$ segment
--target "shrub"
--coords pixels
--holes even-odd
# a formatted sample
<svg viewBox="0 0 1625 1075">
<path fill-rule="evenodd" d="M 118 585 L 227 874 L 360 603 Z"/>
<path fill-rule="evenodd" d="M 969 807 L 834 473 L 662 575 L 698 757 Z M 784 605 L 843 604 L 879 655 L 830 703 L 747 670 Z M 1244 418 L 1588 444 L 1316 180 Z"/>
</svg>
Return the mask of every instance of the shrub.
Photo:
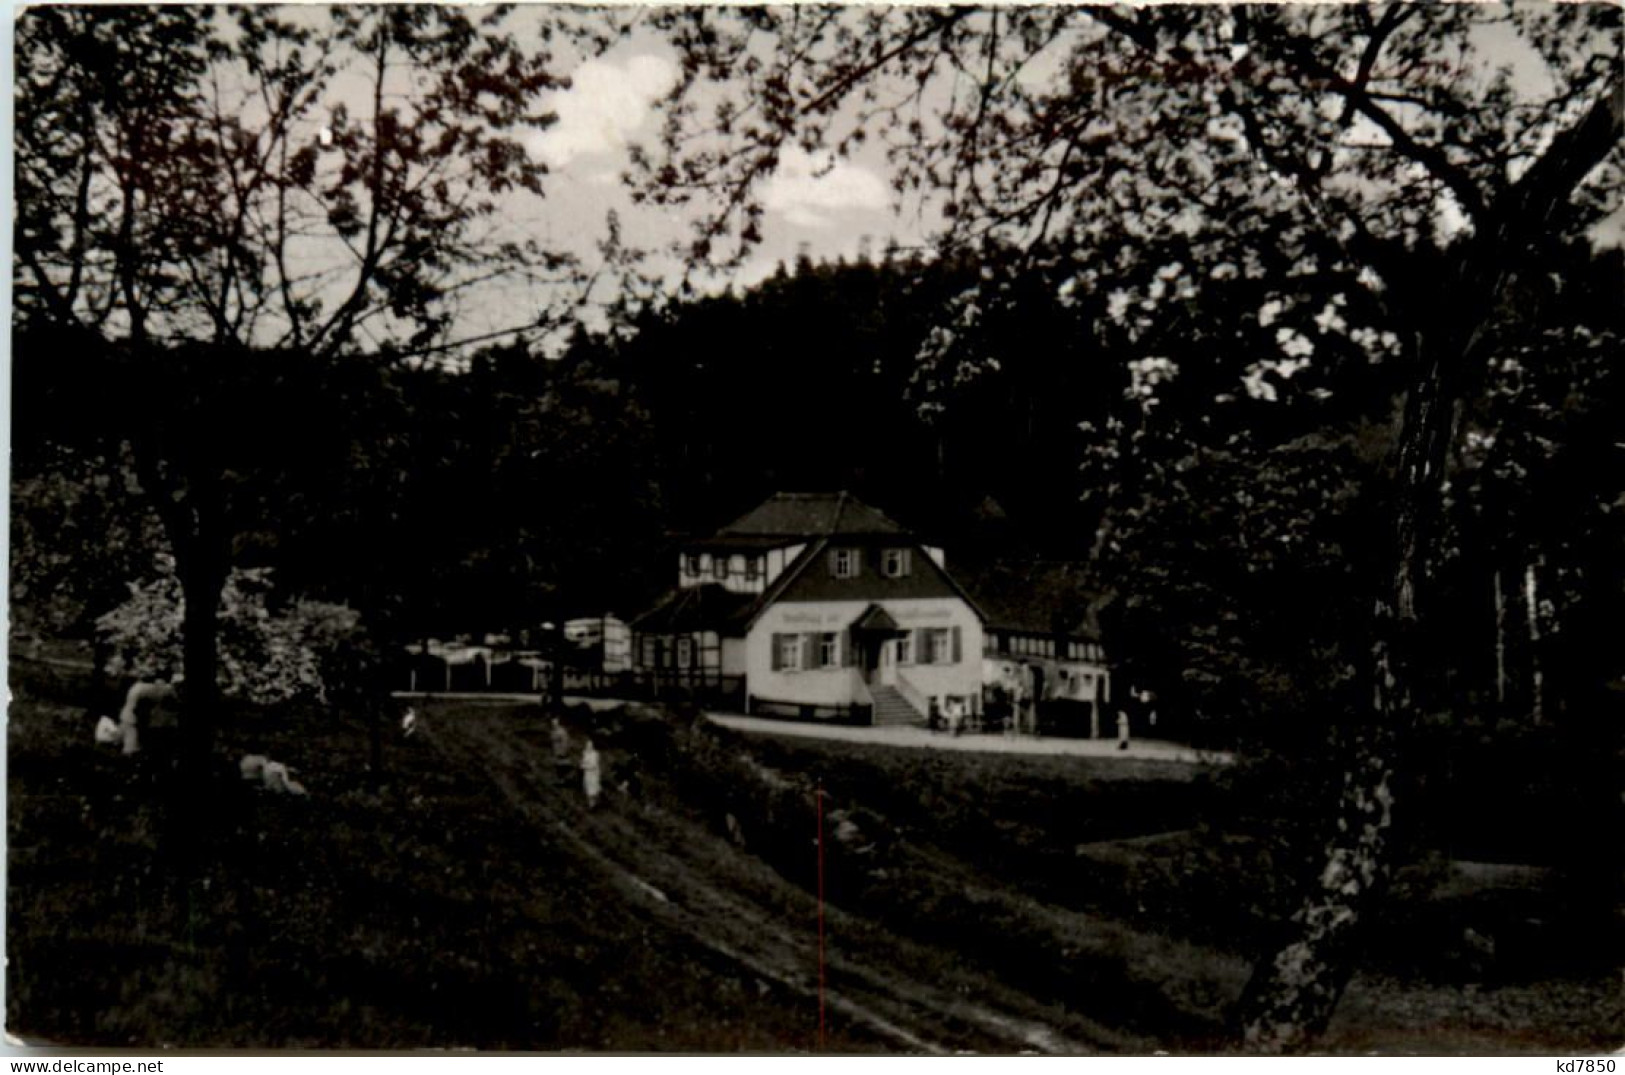
<svg viewBox="0 0 1625 1075">
<path fill-rule="evenodd" d="M 327 701 L 346 665 L 344 654 L 363 643 L 359 614 L 346 606 L 300 599 L 275 607 L 271 568 L 232 569 L 223 588 L 219 612 L 219 685 L 225 695 L 261 704 L 300 700 Z M 160 555 L 154 579 L 129 585 L 129 599 L 97 620 L 97 631 L 112 653 L 106 670 L 114 676 L 161 677 L 181 669 L 184 604 L 172 557 Z"/>
</svg>

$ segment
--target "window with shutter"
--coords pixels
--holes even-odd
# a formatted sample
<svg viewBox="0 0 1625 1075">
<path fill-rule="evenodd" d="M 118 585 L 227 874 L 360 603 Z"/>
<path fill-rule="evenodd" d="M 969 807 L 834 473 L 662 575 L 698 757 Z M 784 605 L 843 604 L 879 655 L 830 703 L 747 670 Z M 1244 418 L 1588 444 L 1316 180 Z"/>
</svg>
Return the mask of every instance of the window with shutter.
<svg viewBox="0 0 1625 1075">
<path fill-rule="evenodd" d="M 953 626 L 951 633 L 951 663 L 958 664 L 962 662 L 962 643 L 961 628 L 958 626 Z"/>
<path fill-rule="evenodd" d="M 773 634 L 771 638 L 770 657 L 770 670 L 780 672 L 783 668 L 783 641 L 785 636 L 781 634 Z"/>
</svg>

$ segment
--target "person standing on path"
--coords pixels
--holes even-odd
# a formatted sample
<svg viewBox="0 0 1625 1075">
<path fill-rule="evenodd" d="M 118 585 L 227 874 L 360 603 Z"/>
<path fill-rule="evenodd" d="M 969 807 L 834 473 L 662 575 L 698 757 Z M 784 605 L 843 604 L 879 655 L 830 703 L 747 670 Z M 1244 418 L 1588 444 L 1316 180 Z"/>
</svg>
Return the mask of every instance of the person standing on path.
<svg viewBox="0 0 1625 1075">
<path fill-rule="evenodd" d="M 1130 735 L 1130 719 L 1126 710 L 1119 709 L 1117 718 L 1118 750 L 1125 751 L 1129 749 Z"/>
<path fill-rule="evenodd" d="M 601 781 L 602 777 L 600 757 L 590 737 L 586 741 L 581 760 L 581 767 L 583 779 L 583 786 L 589 810 L 595 810 L 601 793 Z"/>
</svg>

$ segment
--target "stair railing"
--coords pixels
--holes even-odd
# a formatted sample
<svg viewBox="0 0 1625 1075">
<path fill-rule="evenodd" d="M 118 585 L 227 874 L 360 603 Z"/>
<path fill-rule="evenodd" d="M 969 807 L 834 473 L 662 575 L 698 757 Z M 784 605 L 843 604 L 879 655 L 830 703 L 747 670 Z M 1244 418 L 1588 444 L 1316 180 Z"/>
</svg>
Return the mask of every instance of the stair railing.
<svg viewBox="0 0 1625 1075">
<path fill-rule="evenodd" d="M 862 672 L 856 668 L 852 668 L 848 670 L 851 678 L 851 697 L 853 704 L 873 707 L 874 701 L 868 685 L 864 679 Z"/>
</svg>

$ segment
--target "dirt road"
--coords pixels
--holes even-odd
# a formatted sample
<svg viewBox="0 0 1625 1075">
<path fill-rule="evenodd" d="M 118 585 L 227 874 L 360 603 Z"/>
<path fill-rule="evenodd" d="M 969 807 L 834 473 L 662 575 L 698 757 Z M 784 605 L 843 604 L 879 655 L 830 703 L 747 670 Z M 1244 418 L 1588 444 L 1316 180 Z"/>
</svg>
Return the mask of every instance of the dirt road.
<svg viewBox="0 0 1625 1075">
<path fill-rule="evenodd" d="M 559 783 L 538 731 L 526 733 L 508 715 L 496 712 L 430 722 L 425 736 L 450 765 L 488 777 L 518 824 L 531 829 L 537 841 L 603 873 L 621 895 L 651 921 L 692 940 L 764 980 L 804 996 L 811 1010 L 819 1002 L 818 909 L 814 898 L 738 848 L 693 821 L 632 799 L 612 786 L 598 812 L 587 812 L 577 783 Z M 834 908 L 827 908 L 823 999 L 831 1019 L 863 1028 L 898 1051 L 915 1053 L 1136 1051 L 1145 1044 L 1009 989 L 935 951 L 882 935 Z M 816 854 L 815 833 L 809 833 L 808 855 Z"/>
</svg>

